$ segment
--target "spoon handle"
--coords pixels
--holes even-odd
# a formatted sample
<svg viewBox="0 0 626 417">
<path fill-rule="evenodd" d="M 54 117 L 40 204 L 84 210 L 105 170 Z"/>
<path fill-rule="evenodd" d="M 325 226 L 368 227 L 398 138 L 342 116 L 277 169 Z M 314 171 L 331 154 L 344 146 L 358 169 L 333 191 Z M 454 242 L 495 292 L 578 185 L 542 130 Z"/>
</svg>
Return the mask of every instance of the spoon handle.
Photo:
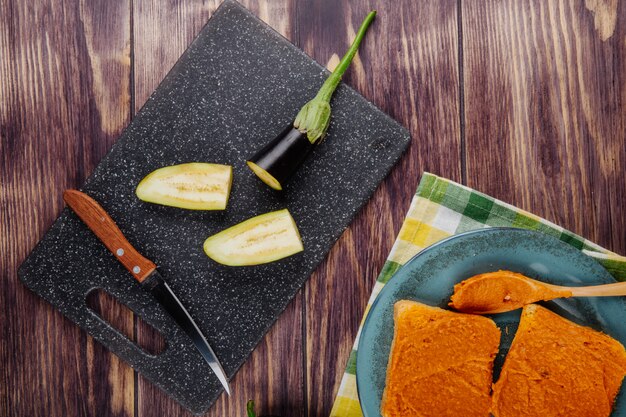
<svg viewBox="0 0 626 417">
<path fill-rule="evenodd" d="M 619 296 L 626 296 L 626 282 L 620 282 L 616 283 L 602 285 L 579 287 L 567 287 L 568 290 L 572 292 L 572 296 L 577 297 L 586 297 Z"/>
</svg>

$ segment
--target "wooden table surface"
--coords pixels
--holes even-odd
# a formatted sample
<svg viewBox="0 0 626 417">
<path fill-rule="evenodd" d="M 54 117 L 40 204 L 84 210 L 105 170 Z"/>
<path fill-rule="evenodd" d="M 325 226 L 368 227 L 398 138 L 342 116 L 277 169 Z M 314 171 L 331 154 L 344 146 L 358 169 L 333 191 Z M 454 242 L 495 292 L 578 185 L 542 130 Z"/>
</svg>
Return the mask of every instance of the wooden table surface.
<svg viewBox="0 0 626 417">
<path fill-rule="evenodd" d="M 626 253 L 626 2 L 617 0 L 420 0 L 341 1 L 333 0 L 244 0 L 247 7 L 322 64 L 346 48 L 365 13 L 374 7 L 380 13 L 345 81 L 411 131 L 413 142 L 407 153 L 232 381 L 233 397 L 221 397 L 208 416 L 243 416 L 245 400 L 256 399 L 262 412 L 286 416 L 327 416 L 372 286 L 393 242 L 423 170 L 445 176 L 547 218 L 616 252 Z M 63 208 L 62 190 L 81 185 L 219 4 L 219 0 L 0 0 L 0 312 L 0 416 L 184 416 L 191 415 L 19 283 L 15 270 Z M 159 342 L 133 314 L 102 298 L 94 302 L 137 342 L 149 346 Z"/>
</svg>

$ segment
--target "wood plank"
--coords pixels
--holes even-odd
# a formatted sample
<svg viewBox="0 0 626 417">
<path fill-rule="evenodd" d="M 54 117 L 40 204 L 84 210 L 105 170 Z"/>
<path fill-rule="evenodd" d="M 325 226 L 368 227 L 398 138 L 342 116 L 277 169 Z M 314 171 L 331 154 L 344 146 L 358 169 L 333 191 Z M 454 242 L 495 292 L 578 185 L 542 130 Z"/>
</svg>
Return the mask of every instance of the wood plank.
<svg viewBox="0 0 626 417">
<path fill-rule="evenodd" d="M 181 415 L 188 414 L 140 376 L 137 399 L 134 395 L 133 371 L 19 284 L 14 271 L 61 209 L 61 190 L 80 185 L 129 121 L 131 92 L 137 111 L 218 5 L 219 0 L 179 2 L 133 2 L 135 51 L 135 87 L 130 92 L 130 2 L 68 0 L 61 5 L 47 1 L 0 0 L 0 54 L 0 96 L 0 310 L 3 315 L 0 359 L 0 415 L 133 415 L 133 401 L 138 401 L 138 415 Z M 484 2 L 462 1 L 463 51 L 467 184 L 543 216 L 619 252 L 626 252 L 623 234 L 626 220 L 618 208 L 626 204 L 626 185 L 623 178 L 626 156 L 624 106 L 626 99 L 624 62 L 626 10 L 623 3 L 600 0 L 581 2 L 491 0 Z M 461 181 L 456 1 L 415 3 L 405 0 L 380 6 L 376 24 L 345 81 L 411 129 L 415 144 L 342 238 L 307 286 L 306 294 L 297 297 L 234 380 L 235 396 L 220 400 L 210 415 L 241 415 L 246 399 L 256 398 L 263 413 L 290 415 L 327 415 L 374 279 L 387 255 L 423 169 Z M 367 9 L 365 4 L 350 4 L 338 10 L 331 1 L 250 1 L 245 4 L 323 64 L 334 52 L 342 53 Z M 110 315 L 126 331 L 133 333 L 132 314 Z M 139 341 L 158 346 L 154 335 L 137 323 Z M 305 381 L 302 368 L 304 353 L 308 364 Z M 305 312 L 306 335 L 302 333 L 302 308 Z M 307 385 L 306 401 L 301 386 Z M 301 349 L 306 336 L 306 353 Z"/>
<path fill-rule="evenodd" d="M 306 311 L 307 413 L 311 416 L 329 415 L 365 307 L 375 281 L 391 248 L 423 170 L 427 170 L 457 180 L 461 178 L 458 63 L 457 52 L 457 14 L 456 1 L 403 1 L 377 3 L 378 15 L 344 80 L 387 113 L 410 129 L 414 141 L 407 154 L 335 246 L 324 263 L 316 272 L 306 286 L 304 306 Z M 325 62 L 335 53 L 342 55 L 372 4 L 351 2 L 341 9 L 331 0 L 310 0 L 298 2 L 299 45 L 319 62 Z"/>
<path fill-rule="evenodd" d="M 626 253 L 624 234 L 626 219 L 621 208 L 626 205 L 626 184 L 624 177 L 626 166 L 626 115 L 624 111 L 626 96 L 626 3 L 614 1 L 540 1 L 492 0 L 481 2 L 463 2 L 463 31 L 466 139 L 468 185 L 542 216 L 617 252 Z"/>
<path fill-rule="evenodd" d="M 239 371 L 232 382 L 233 396 L 222 395 L 209 412 L 209 416 L 244 415 L 246 400 L 251 399 L 257 400 L 257 410 L 262 414 L 287 415 L 303 415 L 303 409 L 302 306 L 302 295 L 298 294 L 246 363 Z M 134 28 L 135 110 L 139 110 L 143 104 L 204 25 L 214 10 L 221 4 L 220 0 L 209 1 L 170 2 L 165 8 L 162 1 L 148 1 L 134 2 Z M 138 382 L 138 416 L 166 415 L 171 416 L 192 415 L 139 375 Z M 292 26 L 292 0 L 274 1 L 244 1 L 243 4 L 288 38 L 293 38 L 294 30 Z M 150 345 L 152 340 L 143 327 L 137 325 L 138 342 Z"/>
<path fill-rule="evenodd" d="M 0 415 L 56 416 L 91 415 L 133 416 L 134 372 L 18 282 L 16 272 L 19 265 L 63 208 L 62 191 L 82 184 L 128 122 L 130 113 L 130 54 L 130 2 L 89 1 L 69 0 L 62 2 L 43 0 L 24 2 L 16 0 L 0 0 L 0 164 L 0 277 L 0 329 Z M 117 317 L 117 325 L 132 333 L 132 313 Z"/>
</svg>

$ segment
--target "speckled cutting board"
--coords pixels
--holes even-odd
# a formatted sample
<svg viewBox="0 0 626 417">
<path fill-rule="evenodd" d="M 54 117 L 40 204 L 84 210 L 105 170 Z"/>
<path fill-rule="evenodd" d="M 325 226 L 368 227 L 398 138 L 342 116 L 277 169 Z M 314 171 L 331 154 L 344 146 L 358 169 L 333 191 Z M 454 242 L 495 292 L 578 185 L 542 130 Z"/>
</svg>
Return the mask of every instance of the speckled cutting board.
<svg viewBox="0 0 626 417">
<path fill-rule="evenodd" d="M 84 185 L 83 190 L 100 202 L 138 251 L 156 263 L 163 276 L 198 323 L 222 363 L 227 374 L 232 377 L 379 184 L 411 141 L 407 131 L 346 85 L 340 86 L 333 100 L 333 119 L 327 137 L 281 194 L 266 187 L 244 165 L 257 148 L 277 135 L 319 88 L 328 73 L 322 67 L 234 1 L 227 1 L 219 8 Z M 222 387 L 188 338 L 70 210 L 66 208 L 19 270 L 23 282 L 129 364 L 196 414 L 206 411 L 220 393 Z M 298 224 L 306 251 L 295 256 L 266 265 L 250 267 L 228 267 L 217 264 L 204 255 L 202 245 L 207 237 L 251 216 L 287 207 Z M 137 183 L 148 173 L 160 167 L 191 161 L 203 161 L 234 165 L 234 182 L 227 210 L 219 212 L 198 212 L 158 206 L 139 201 L 133 193 Z M 150 356 L 86 307 L 86 296 L 93 288 L 101 288 L 120 300 L 163 334 L 168 346 L 159 356 Z"/>
</svg>

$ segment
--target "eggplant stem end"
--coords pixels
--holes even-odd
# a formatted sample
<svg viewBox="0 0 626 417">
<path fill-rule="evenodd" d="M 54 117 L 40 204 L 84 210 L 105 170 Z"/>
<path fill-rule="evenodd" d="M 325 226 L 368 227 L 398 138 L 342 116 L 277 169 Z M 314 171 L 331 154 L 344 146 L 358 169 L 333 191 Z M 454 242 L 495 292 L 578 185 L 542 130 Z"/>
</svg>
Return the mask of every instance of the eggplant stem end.
<svg viewBox="0 0 626 417">
<path fill-rule="evenodd" d="M 338 86 L 344 73 L 352 61 L 369 26 L 376 16 L 376 11 L 372 11 L 366 17 L 362 23 L 350 47 L 330 76 L 327 78 L 315 97 L 304 105 L 298 114 L 295 120 L 294 125 L 297 129 L 306 134 L 310 142 L 314 144 L 323 139 L 329 126 L 331 113 L 330 105 L 330 101 L 334 92 Z"/>
</svg>

